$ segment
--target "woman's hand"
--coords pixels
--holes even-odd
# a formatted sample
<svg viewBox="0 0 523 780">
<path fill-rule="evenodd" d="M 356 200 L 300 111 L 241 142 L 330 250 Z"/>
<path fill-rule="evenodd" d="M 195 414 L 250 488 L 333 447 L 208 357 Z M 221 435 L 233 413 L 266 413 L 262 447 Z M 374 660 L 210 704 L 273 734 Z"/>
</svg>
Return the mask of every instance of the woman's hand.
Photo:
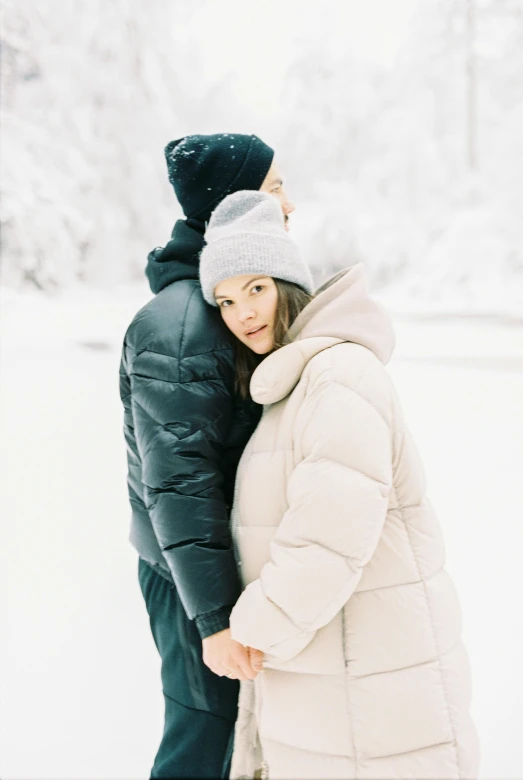
<svg viewBox="0 0 523 780">
<path fill-rule="evenodd" d="M 203 654 L 203 661 L 215 674 L 243 681 L 255 679 L 259 670 L 254 668 L 250 659 L 249 650 L 231 638 L 230 629 L 226 629 L 202 640 Z M 260 660 L 256 657 L 257 663 Z"/>
<path fill-rule="evenodd" d="M 263 670 L 264 653 L 258 649 L 247 647 L 251 666 L 256 672 L 262 672 Z"/>
</svg>

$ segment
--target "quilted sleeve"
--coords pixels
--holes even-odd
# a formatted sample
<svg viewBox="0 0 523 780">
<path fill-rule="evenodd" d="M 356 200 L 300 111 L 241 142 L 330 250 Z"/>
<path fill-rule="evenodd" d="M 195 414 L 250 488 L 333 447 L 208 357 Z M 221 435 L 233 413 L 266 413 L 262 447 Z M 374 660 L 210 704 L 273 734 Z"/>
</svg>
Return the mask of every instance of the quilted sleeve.
<svg viewBox="0 0 523 780">
<path fill-rule="evenodd" d="M 189 619 L 195 620 L 202 638 L 228 627 L 230 611 L 241 591 L 229 525 L 229 509 L 223 493 L 223 447 L 228 436 L 235 403 L 224 379 L 219 352 L 195 359 L 189 376 L 181 377 L 178 357 L 144 350 L 133 359 L 130 377 L 131 420 L 140 461 L 143 498 L 158 541 Z"/>
<path fill-rule="evenodd" d="M 124 342 L 120 365 L 119 376 L 120 396 L 124 409 L 124 435 L 126 443 L 128 472 L 127 479 L 129 499 L 134 511 L 146 513 L 146 509 L 143 496 L 142 473 L 140 458 L 138 452 L 134 427 L 131 399 L 130 379 L 128 374 L 126 356 L 126 345 Z"/>
<path fill-rule="evenodd" d="M 232 637 L 244 645 L 254 647 L 281 661 L 290 660 L 310 642 L 316 631 L 332 620 L 355 591 L 364 567 L 376 548 L 386 515 L 392 478 L 392 435 L 388 424 L 374 407 L 353 389 L 337 382 L 328 381 L 315 388 L 305 400 L 299 415 L 295 446 L 301 457 L 290 477 L 287 488 L 288 508 L 272 541 L 270 559 L 263 568 L 259 578 L 247 586 L 231 614 Z"/>
</svg>

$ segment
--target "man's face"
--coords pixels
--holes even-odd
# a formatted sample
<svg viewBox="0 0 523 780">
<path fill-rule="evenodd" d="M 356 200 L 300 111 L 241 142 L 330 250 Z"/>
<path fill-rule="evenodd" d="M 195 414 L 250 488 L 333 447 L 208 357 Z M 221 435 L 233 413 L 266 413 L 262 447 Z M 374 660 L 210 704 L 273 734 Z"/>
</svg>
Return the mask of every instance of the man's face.
<svg viewBox="0 0 523 780">
<path fill-rule="evenodd" d="M 295 206 L 288 197 L 283 187 L 283 183 L 282 176 L 274 160 L 260 189 L 260 191 L 273 195 L 280 203 L 284 217 L 285 230 L 289 230 L 289 215 L 295 210 Z"/>
</svg>

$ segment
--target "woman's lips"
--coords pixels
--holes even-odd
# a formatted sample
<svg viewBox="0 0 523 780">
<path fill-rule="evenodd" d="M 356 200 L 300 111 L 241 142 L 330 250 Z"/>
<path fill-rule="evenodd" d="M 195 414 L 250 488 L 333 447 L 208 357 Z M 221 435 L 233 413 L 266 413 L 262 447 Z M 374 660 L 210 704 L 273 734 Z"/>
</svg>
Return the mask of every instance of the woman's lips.
<svg viewBox="0 0 523 780">
<path fill-rule="evenodd" d="M 250 333 L 246 333 L 247 338 L 252 339 L 254 338 L 263 332 L 267 326 L 263 324 L 259 329 L 255 331 Z"/>
</svg>

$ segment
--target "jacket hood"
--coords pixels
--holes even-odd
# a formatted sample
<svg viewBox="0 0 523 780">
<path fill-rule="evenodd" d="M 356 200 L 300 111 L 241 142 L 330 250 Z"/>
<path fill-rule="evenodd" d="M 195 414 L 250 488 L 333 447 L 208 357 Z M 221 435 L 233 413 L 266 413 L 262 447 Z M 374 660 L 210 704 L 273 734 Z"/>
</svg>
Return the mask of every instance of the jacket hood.
<svg viewBox="0 0 523 780">
<path fill-rule="evenodd" d="M 171 239 L 165 247 L 154 248 L 149 254 L 145 273 L 148 279 L 152 292 L 156 294 L 173 282 L 183 279 L 199 279 L 199 256 L 204 244 L 204 238 L 205 224 L 196 218 L 186 220 L 178 220 L 174 226 Z"/>
<path fill-rule="evenodd" d="M 390 319 L 383 307 L 370 297 L 367 288 L 364 266 L 360 263 L 340 272 L 318 289 L 313 299 L 299 315 L 289 330 L 287 337 L 288 344 L 266 357 L 253 373 L 250 386 L 251 394 L 256 402 L 262 404 L 274 403 L 286 397 L 298 382 L 308 362 L 321 351 L 339 343 L 350 342 L 361 345 L 372 351 L 384 365 L 388 362 L 394 349 L 395 339 Z"/>
</svg>

